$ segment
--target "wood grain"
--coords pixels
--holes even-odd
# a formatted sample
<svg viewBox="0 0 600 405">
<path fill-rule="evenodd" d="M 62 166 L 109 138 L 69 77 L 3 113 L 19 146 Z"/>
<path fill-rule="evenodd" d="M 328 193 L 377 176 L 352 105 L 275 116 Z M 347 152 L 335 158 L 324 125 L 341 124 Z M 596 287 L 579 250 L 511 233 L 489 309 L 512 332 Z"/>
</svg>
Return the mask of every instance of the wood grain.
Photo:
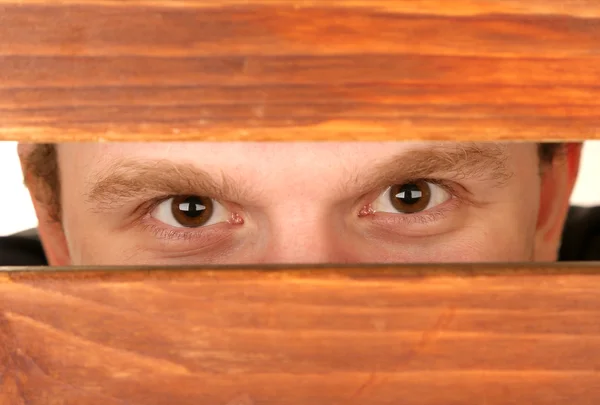
<svg viewBox="0 0 600 405">
<path fill-rule="evenodd" d="M 261 0 L 0 0 L 0 138 L 41 142 L 127 140 L 579 140 L 600 138 L 600 3 L 596 0 L 333 0 L 325 1 Z M 597 404 L 600 399 L 600 264 L 562 265 L 493 266 L 489 265 L 282 269 L 31 269 L 0 269 L 0 405 L 325 404 Z"/>
<path fill-rule="evenodd" d="M 390 140 L 412 139 L 435 140 L 579 140 L 600 138 L 600 3 L 594 0 L 501 0 L 493 1 L 471 0 L 337 0 L 333 1 L 245 0 L 114 1 L 110 0 L 1 0 L 0 5 L 0 138 L 36 141 L 108 140 Z"/>
<path fill-rule="evenodd" d="M 451 0 L 451 3 L 437 0 L 328 0 L 327 5 L 342 8 L 370 9 L 380 11 L 397 11 L 421 14 L 464 15 L 476 15 L 492 13 L 500 13 L 524 15 L 533 14 L 559 14 L 586 17 L 600 16 L 598 5 L 595 0 L 532 0 L 525 2 L 521 0 L 497 0 L 493 1 L 471 0 Z M 173 0 L 169 1 L 159 0 L 20 0 L 17 4 L 28 5 L 57 5 L 61 7 L 67 5 L 101 5 L 118 7 L 141 6 L 164 8 L 211 8 L 216 6 L 244 6 L 251 4 L 264 6 L 289 7 L 296 9 L 310 8 L 323 6 L 323 2 L 319 0 L 292 1 L 288 0 L 218 0 L 218 4 L 213 0 Z M 15 0 L 0 0 L 0 4 L 15 4 Z"/>
<path fill-rule="evenodd" d="M 600 270 L 597 264 L 564 264 L 556 265 L 473 265 L 267 269 L 250 268 L 172 269 L 58 269 L 50 271 L 6 269 L 0 272 L 0 400 L 3 405 L 72 404 L 142 404 L 146 405 L 181 404 L 434 404 L 596 404 L 600 399 Z"/>
</svg>

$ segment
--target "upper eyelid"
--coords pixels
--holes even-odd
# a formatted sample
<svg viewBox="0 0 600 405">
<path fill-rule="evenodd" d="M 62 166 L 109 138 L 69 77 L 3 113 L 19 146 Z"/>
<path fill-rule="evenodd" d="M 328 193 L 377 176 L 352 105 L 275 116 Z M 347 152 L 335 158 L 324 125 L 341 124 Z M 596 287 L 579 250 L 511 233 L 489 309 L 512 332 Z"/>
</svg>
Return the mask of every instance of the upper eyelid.
<svg viewBox="0 0 600 405">
<path fill-rule="evenodd" d="M 445 180 L 441 179 L 423 179 L 423 180 L 434 184 L 439 186 L 443 188 L 454 196 L 461 197 L 461 196 L 472 195 L 470 191 L 460 183 L 456 181 Z"/>
<path fill-rule="evenodd" d="M 454 182 L 450 182 L 441 180 L 424 180 L 426 181 L 436 185 L 442 188 L 449 193 L 454 197 L 459 197 L 460 195 L 459 196 L 461 190 L 465 190 L 466 192 L 466 189 L 459 184 Z"/>
<path fill-rule="evenodd" d="M 395 185 L 406 184 L 419 181 L 424 181 L 438 186 L 442 188 L 454 196 L 462 192 L 462 190 L 468 192 L 468 190 L 457 182 L 436 178 L 418 178 L 394 183 L 390 185 L 385 188 L 384 192 Z"/>
<path fill-rule="evenodd" d="M 148 214 L 159 205 L 164 202 L 169 200 L 169 199 L 184 195 L 197 196 L 202 195 L 198 193 L 185 193 L 181 194 L 167 193 L 162 194 L 158 193 L 150 194 L 143 196 L 137 196 L 132 198 L 131 201 L 123 201 L 119 204 L 115 204 L 112 208 L 112 210 L 118 210 L 129 204 L 136 204 L 128 211 L 130 215 L 136 215 L 140 216 Z M 105 206 L 100 209 L 95 209 L 94 212 L 101 213 L 108 211 L 107 207 Z M 214 200 L 222 204 L 222 202 L 209 196 L 204 196 Z"/>
<path fill-rule="evenodd" d="M 455 191 L 455 187 L 450 186 L 446 181 L 435 179 L 416 179 L 408 181 L 401 183 L 397 183 L 391 186 L 386 188 L 384 192 L 379 195 L 381 195 L 388 192 L 394 185 L 403 184 L 409 184 L 418 181 L 423 181 L 440 187 L 449 194 L 451 198 L 460 198 Z"/>
</svg>

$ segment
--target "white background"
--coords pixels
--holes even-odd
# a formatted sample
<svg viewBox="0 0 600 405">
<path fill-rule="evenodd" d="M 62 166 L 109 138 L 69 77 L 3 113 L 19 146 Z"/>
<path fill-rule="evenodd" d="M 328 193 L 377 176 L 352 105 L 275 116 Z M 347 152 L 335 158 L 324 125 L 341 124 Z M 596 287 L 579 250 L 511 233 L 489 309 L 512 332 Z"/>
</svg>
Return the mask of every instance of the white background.
<svg viewBox="0 0 600 405">
<path fill-rule="evenodd" d="M 0 236 L 6 235 L 27 229 L 35 227 L 37 222 L 28 192 L 23 184 L 21 170 L 16 151 L 16 142 L 0 142 L 0 188 L 2 192 L 0 202 Z M 600 205 L 600 141 L 587 141 L 584 147 L 582 164 L 580 174 L 571 202 L 576 205 Z"/>
</svg>

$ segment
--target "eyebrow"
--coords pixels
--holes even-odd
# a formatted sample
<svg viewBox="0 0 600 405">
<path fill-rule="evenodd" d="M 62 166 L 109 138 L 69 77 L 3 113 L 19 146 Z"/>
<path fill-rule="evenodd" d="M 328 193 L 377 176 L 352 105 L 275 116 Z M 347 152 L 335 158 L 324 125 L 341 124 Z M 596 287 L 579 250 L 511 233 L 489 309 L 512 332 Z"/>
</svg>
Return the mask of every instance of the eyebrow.
<svg viewBox="0 0 600 405">
<path fill-rule="evenodd" d="M 130 202 L 162 196 L 187 195 L 202 195 L 224 201 L 257 201 L 259 197 L 256 185 L 234 179 L 221 171 L 218 179 L 194 165 L 178 163 L 167 160 L 135 159 L 121 159 L 91 176 L 96 179 L 85 197 L 88 203 L 94 205 L 94 211 L 100 212 L 113 210 Z M 495 187 L 502 187 L 513 175 L 507 164 L 508 157 L 507 146 L 496 143 L 450 142 L 429 145 L 423 148 L 403 151 L 375 165 L 368 171 L 353 171 L 345 174 L 348 179 L 340 191 L 341 195 L 362 194 L 403 181 L 432 178 L 434 176 L 451 176 L 456 179 L 466 178 L 490 182 Z"/>
<path fill-rule="evenodd" d="M 237 201 L 243 200 L 248 201 L 252 200 L 250 189 L 220 171 L 220 180 L 215 179 L 212 175 L 192 164 L 186 163 L 177 163 L 167 160 L 133 159 L 123 159 L 115 162 L 91 177 L 99 179 L 92 184 L 90 191 L 86 193 L 85 200 L 95 206 L 94 211 L 100 212 L 112 210 L 129 202 L 147 198 L 156 198 L 160 196 L 191 195 L 203 195 L 222 200 Z"/>
<path fill-rule="evenodd" d="M 346 186 L 352 188 L 357 193 L 364 193 L 404 181 L 441 177 L 451 177 L 457 180 L 469 179 L 487 182 L 494 187 L 504 187 L 514 175 L 508 164 L 509 154 L 506 145 L 499 143 L 469 142 L 449 142 L 432 144 L 422 148 L 401 152 L 376 165 L 366 173 L 362 171 L 355 171 L 348 175 L 349 180 Z"/>
</svg>

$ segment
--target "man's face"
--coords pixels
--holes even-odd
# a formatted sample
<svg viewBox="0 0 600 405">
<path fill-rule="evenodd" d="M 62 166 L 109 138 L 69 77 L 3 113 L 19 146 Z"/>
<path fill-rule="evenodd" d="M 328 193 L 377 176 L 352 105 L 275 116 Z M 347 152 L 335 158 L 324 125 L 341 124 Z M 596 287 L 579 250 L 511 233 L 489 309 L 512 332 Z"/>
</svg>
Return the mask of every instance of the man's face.
<svg viewBox="0 0 600 405">
<path fill-rule="evenodd" d="M 541 186 L 536 144 L 466 143 L 199 143 L 62 144 L 58 148 L 58 160 L 61 173 L 63 227 L 72 264 L 81 265 L 283 263 L 432 262 L 525 261 L 534 259 Z"/>
</svg>

